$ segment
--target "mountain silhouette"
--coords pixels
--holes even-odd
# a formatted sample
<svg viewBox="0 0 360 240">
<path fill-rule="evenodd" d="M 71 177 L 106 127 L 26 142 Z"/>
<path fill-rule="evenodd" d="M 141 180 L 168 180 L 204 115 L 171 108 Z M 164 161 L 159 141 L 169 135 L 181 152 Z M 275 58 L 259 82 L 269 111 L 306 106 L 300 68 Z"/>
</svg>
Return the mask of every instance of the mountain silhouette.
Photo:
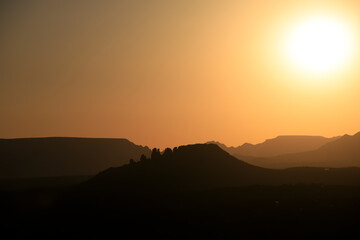
<svg viewBox="0 0 360 240">
<path fill-rule="evenodd" d="M 338 235 L 344 237 L 344 232 L 357 232 L 356 224 L 359 218 L 360 180 L 360 168 L 327 169 L 321 168 L 294 168 L 283 170 L 267 169 L 251 165 L 234 157 L 214 144 L 194 144 L 166 150 L 162 153 L 157 149 L 153 149 L 149 157 L 141 156 L 140 161 L 132 161 L 125 165 L 106 169 L 85 182 L 69 187 L 62 184 L 48 188 L 8 191 L 0 192 L 0 206 L 6 222 L 5 227 L 14 235 L 23 233 L 27 235 L 68 237 L 69 236 L 108 238 L 118 235 L 127 238 L 136 238 L 153 237 L 157 239 L 173 239 L 196 238 L 217 239 L 262 238 L 273 236 L 283 239 L 289 236 L 300 239 L 319 233 L 322 237 Z"/>
<path fill-rule="evenodd" d="M 102 172 L 84 184 L 90 189 L 97 189 L 113 191 L 117 189 L 126 190 L 136 190 L 145 189 L 173 191 L 195 189 L 212 189 L 217 188 L 256 185 L 306 184 L 331 184 L 360 185 L 360 169 L 356 168 L 331 169 L 317 168 L 294 168 L 283 170 L 275 170 L 258 167 L 249 164 L 234 157 L 214 144 L 197 144 L 193 145 L 181 146 L 165 155 L 165 153 L 155 159 L 149 159 L 135 163 L 116 168 L 110 168 Z"/>
<path fill-rule="evenodd" d="M 286 168 L 298 166 L 323 167 L 331 167 L 335 168 L 350 167 L 360 167 L 360 132 L 352 136 L 346 135 L 341 137 L 334 141 L 328 143 L 316 150 L 303 152 L 299 153 L 287 154 L 269 158 L 254 158 L 248 161 L 255 165 L 270 168 Z"/>
<path fill-rule="evenodd" d="M 327 138 L 320 136 L 312 136 L 290 135 L 285 135 L 283 136 L 279 136 L 275 138 L 266 140 L 262 143 L 256 144 L 252 144 L 246 143 L 240 146 L 236 147 L 228 147 L 222 143 L 213 141 L 207 143 L 213 143 L 219 145 L 223 149 L 233 155 L 240 159 L 246 160 L 251 159 L 255 157 L 273 157 L 279 155 L 308 151 L 317 149 L 327 143 L 334 141 L 340 137 Z"/>
<path fill-rule="evenodd" d="M 66 176 L 73 175 L 94 175 L 107 168 L 114 166 L 120 166 L 129 162 L 129 158 L 137 159 L 143 154 L 149 156 L 151 152 L 149 148 L 136 145 L 128 140 L 124 139 L 77 138 L 55 137 L 50 138 L 35 138 L 13 139 L 0 139 L 0 178 L 18 178 L 41 177 Z"/>
<path fill-rule="evenodd" d="M 87 183 L 91 184 L 100 185 L 102 189 L 106 186 L 111 188 L 115 186 L 118 188 L 137 189 L 150 188 L 166 189 L 170 191 L 181 189 L 214 188 L 213 187 L 242 185 L 247 182 L 257 182 L 259 177 L 267 172 L 267 170 L 253 166 L 237 159 L 214 144 L 197 144 L 193 145 L 181 146 L 171 151 L 171 154 L 165 155 L 165 153 L 160 157 L 156 159 L 149 159 L 120 167 L 107 169 L 96 176 Z"/>
</svg>

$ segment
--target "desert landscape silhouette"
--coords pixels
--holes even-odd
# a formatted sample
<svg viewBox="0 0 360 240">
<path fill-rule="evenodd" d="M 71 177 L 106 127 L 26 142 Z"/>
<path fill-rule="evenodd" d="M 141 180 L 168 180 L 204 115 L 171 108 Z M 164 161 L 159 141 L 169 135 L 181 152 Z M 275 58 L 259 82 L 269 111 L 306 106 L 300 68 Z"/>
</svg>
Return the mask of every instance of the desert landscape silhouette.
<svg viewBox="0 0 360 240">
<path fill-rule="evenodd" d="M 359 134 L 352 136 L 346 135 L 329 139 L 303 136 L 280 137 L 275 139 L 289 138 L 301 143 L 304 138 L 316 139 L 308 145 L 290 146 L 301 151 L 312 147 L 316 150 L 288 154 L 289 149 L 281 148 L 287 154 L 265 158 L 249 157 L 246 162 L 224 150 L 224 144 L 205 143 L 168 148 L 161 152 L 156 147 L 151 151 L 146 147 L 138 146 L 125 139 L 44 138 L 1 140 L 2 157 L 0 162 L 2 173 L 0 184 L 3 215 L 7 220 L 2 227 L 21 236 L 52 236 L 65 237 L 69 235 L 82 236 L 110 237 L 121 229 L 123 236 L 140 237 L 156 236 L 160 238 L 219 238 L 286 237 L 303 238 L 311 235 L 319 237 L 350 236 L 355 233 L 359 210 L 360 191 L 359 144 Z M 271 139 L 258 145 L 260 155 L 268 142 L 275 151 L 279 151 L 275 146 L 285 142 Z M 268 164 L 268 169 L 251 163 Z M 286 161 L 280 163 L 278 159 L 286 159 L 291 167 L 286 167 Z"/>
<path fill-rule="evenodd" d="M 2 220 L 0 228 L 3 238 L 70 239 L 296 239 L 352 239 L 357 236 L 360 213 L 360 71 L 358 67 L 360 60 L 360 2 L 354 0 L 310 1 L 285 0 L 263 1 L 204 0 L 146 1 L 140 0 L 20 1 L 0 2 L 0 209 Z"/>
</svg>

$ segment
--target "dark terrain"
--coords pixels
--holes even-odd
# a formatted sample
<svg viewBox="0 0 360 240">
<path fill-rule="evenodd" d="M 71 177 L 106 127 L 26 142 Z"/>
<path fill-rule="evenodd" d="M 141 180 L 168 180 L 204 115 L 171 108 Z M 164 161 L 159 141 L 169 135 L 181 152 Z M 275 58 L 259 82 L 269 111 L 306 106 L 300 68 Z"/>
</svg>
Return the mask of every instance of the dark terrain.
<svg viewBox="0 0 360 240">
<path fill-rule="evenodd" d="M 330 167 L 334 168 L 355 167 L 360 167 L 360 132 L 352 136 L 345 135 L 331 142 L 325 144 L 319 148 L 315 150 L 296 153 L 288 154 L 267 158 L 254 158 L 248 161 L 252 164 L 259 166 L 270 168 L 286 168 L 299 166 L 320 167 Z"/>
<path fill-rule="evenodd" d="M 88 138 L 77 138 L 53 137 L 51 138 L 35 138 L 13 139 L 0 139 L 0 178 L 31 178 L 48 177 L 67 176 L 94 175 L 107 168 L 120 166 L 128 163 L 130 158 L 138 159 L 143 154 L 150 156 L 151 150 L 147 147 L 138 146 L 126 139 L 110 139 Z"/>
<path fill-rule="evenodd" d="M 283 238 L 300 239 L 307 237 L 334 237 L 349 238 L 357 231 L 360 209 L 360 168 L 329 169 L 319 168 L 295 168 L 284 170 L 272 170 L 256 167 L 238 160 L 214 144 L 199 144 L 164 150 L 163 154 L 154 149 L 150 158 L 142 157 L 140 162 L 135 162 L 116 168 L 109 168 L 89 180 L 74 179 L 74 184 L 66 183 L 43 186 L 34 184 L 25 188 L 3 188 L 1 195 L 2 216 L 7 221 L 2 225 L 3 231 L 10 232 L 15 236 L 58 237 L 84 238 L 89 237 L 108 238 L 112 237 L 126 238 L 195 239 Z"/>
</svg>

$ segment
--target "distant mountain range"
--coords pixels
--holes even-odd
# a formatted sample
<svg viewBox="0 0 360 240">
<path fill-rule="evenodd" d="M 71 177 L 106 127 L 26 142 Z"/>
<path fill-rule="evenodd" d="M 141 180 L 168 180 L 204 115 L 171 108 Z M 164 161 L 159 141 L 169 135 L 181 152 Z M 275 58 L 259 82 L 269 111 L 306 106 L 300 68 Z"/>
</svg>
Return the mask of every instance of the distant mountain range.
<svg viewBox="0 0 360 240">
<path fill-rule="evenodd" d="M 94 175 L 106 168 L 120 166 L 128 162 L 132 157 L 136 162 L 142 154 L 150 156 L 151 150 L 147 147 L 137 145 L 125 139 L 75 138 L 74 138 L 52 137 L 54 138 L 35 138 L 13 139 L 0 139 L 0 178 L 16 178 L 45 177 L 79 175 Z"/>
<path fill-rule="evenodd" d="M 64 176 L 94 175 L 111 167 L 118 167 L 128 163 L 130 159 L 138 160 L 142 154 L 149 157 L 151 153 L 151 149 L 133 143 L 125 139 L 76 138 L 51 137 L 47 138 L 0 139 L 0 178 L 30 178 Z M 218 142 L 208 142 L 214 143 L 233 156 L 220 154 L 217 159 L 224 157 L 225 162 L 230 158 L 245 164 L 241 160 L 256 166 L 267 168 L 311 167 L 360 167 L 360 133 L 353 136 L 346 135 L 341 137 L 328 138 L 317 136 L 280 136 L 255 145 L 249 144 L 244 144 L 238 147 L 228 147 Z M 190 154 L 182 157 L 184 162 L 190 161 L 196 157 Z M 210 167 L 211 162 L 206 161 L 201 167 Z M 184 145 L 178 149 L 185 149 Z"/>
<path fill-rule="evenodd" d="M 267 140 L 260 144 L 255 145 L 245 144 L 236 148 L 232 147 L 227 147 L 220 143 L 215 143 L 234 156 L 257 166 L 268 168 L 278 168 L 301 167 L 305 166 L 314 167 L 360 167 L 360 133 L 358 133 L 353 136 L 345 135 L 341 137 L 328 138 L 313 136 L 282 136 L 272 139 Z"/>
<path fill-rule="evenodd" d="M 207 143 L 213 143 L 219 145 L 223 149 L 231 154 L 235 156 L 263 157 L 272 157 L 285 154 L 302 152 L 307 151 L 314 150 L 322 146 L 327 143 L 332 142 L 340 137 L 327 138 L 320 136 L 312 136 L 290 135 L 287 136 L 279 136 L 275 138 L 269 139 L 262 143 L 254 144 L 246 143 L 240 146 L 236 147 L 228 147 L 220 142 L 212 141 Z"/>
<path fill-rule="evenodd" d="M 309 184 L 360 185 L 360 168 L 341 168 L 337 169 L 317 168 L 292 168 L 284 170 L 273 170 L 254 166 L 237 159 L 214 144 L 197 144 L 178 147 L 170 154 L 164 155 L 157 159 L 150 159 L 116 168 L 111 168 L 102 172 L 90 180 L 84 185 L 87 189 L 103 191 L 110 190 L 111 192 L 119 190 L 124 191 L 173 191 L 209 189 L 228 187 L 233 187 L 255 185 Z"/>
<path fill-rule="evenodd" d="M 322 167 L 332 167 L 336 168 L 347 167 L 360 167 L 360 132 L 352 136 L 346 135 L 334 141 L 328 143 L 315 150 L 297 153 L 287 154 L 269 158 L 254 158 L 248 161 L 258 166 L 273 168 L 286 168 L 299 166 Z"/>
</svg>

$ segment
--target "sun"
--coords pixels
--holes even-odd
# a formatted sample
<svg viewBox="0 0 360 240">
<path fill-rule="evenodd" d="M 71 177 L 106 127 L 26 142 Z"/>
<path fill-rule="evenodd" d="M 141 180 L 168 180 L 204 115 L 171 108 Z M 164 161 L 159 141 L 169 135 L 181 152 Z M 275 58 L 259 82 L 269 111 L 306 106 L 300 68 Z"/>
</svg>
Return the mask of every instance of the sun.
<svg viewBox="0 0 360 240">
<path fill-rule="evenodd" d="M 331 73 L 345 66 L 351 55 L 353 48 L 353 38 L 350 30 L 346 23 L 338 19 L 322 16 L 309 18 L 301 22 L 294 26 L 287 37 L 285 45 L 287 58 L 292 65 L 301 71 L 308 74 L 325 75 L 323 74 Z"/>
</svg>

